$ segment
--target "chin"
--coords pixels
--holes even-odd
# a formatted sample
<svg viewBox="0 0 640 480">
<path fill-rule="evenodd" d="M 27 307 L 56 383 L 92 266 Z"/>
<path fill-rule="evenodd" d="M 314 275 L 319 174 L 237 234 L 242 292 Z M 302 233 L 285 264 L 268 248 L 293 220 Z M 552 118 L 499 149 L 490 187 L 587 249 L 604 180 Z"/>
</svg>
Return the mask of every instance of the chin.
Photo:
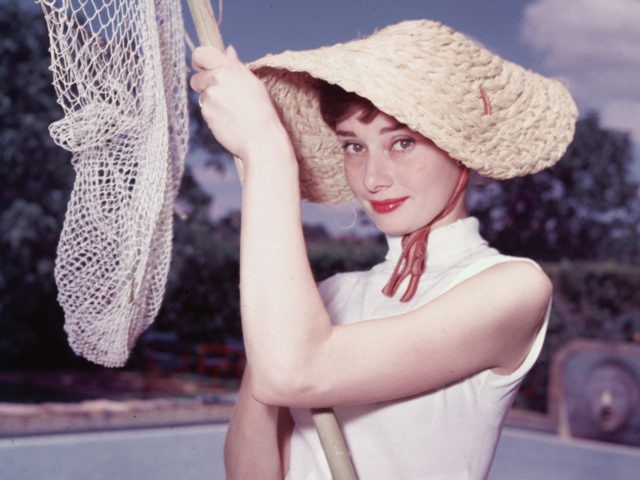
<svg viewBox="0 0 640 480">
<path fill-rule="evenodd" d="M 410 216 L 398 211 L 386 214 L 380 214 L 365 210 L 370 219 L 376 226 L 379 231 L 388 236 L 402 236 L 406 234 L 415 232 L 429 222 L 430 218 L 426 216 Z"/>
<path fill-rule="evenodd" d="M 398 225 L 396 221 L 394 225 L 392 222 L 378 221 L 372 219 L 379 231 L 386 235 L 391 236 L 402 236 L 408 233 L 411 233 L 421 227 L 414 228 Z"/>
</svg>

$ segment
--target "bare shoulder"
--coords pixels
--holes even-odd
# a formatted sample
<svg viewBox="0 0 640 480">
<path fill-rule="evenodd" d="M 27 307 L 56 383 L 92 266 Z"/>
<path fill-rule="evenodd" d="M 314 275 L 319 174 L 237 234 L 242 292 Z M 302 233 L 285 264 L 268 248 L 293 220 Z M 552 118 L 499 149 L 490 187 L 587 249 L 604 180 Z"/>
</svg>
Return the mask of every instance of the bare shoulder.
<svg viewBox="0 0 640 480">
<path fill-rule="evenodd" d="M 483 281 L 495 287 L 500 293 L 499 297 L 517 303 L 522 303 L 523 307 L 530 308 L 538 306 L 547 308 L 552 292 L 552 283 L 542 269 L 533 262 L 524 259 L 504 262 L 495 265 L 478 274 L 483 277 Z"/>
<path fill-rule="evenodd" d="M 444 296 L 448 302 L 458 303 L 463 298 L 467 304 L 476 306 L 483 305 L 489 308 L 501 306 L 505 308 L 521 306 L 526 309 L 531 308 L 537 305 L 547 307 L 552 291 L 551 281 L 540 267 L 531 261 L 524 259 L 515 259 L 498 263 L 478 272 L 460 283 Z"/>
<path fill-rule="evenodd" d="M 490 330 L 504 331 L 505 328 L 518 328 L 523 325 L 539 323 L 543 320 L 552 294 L 552 283 L 543 270 L 534 263 L 525 259 L 516 259 L 495 264 L 483 270 L 460 283 L 436 301 L 452 311 L 459 309 L 474 313 L 480 320 L 479 324 Z"/>
<path fill-rule="evenodd" d="M 514 258 L 507 261 L 503 261 L 492 266 L 481 273 L 487 273 L 491 272 L 498 275 L 507 277 L 510 279 L 519 279 L 534 284 L 537 282 L 548 283 L 550 287 L 550 280 L 539 265 L 532 261 L 525 258 Z"/>
<path fill-rule="evenodd" d="M 552 285 L 550 280 L 543 270 L 531 261 L 523 259 L 504 262 L 495 265 L 484 270 L 471 279 L 472 285 L 467 286 L 469 290 L 477 292 L 476 301 L 483 302 L 492 310 L 494 319 L 501 328 L 505 327 L 504 323 L 508 322 L 510 328 L 534 326 L 542 321 L 552 294 Z"/>
<path fill-rule="evenodd" d="M 514 370 L 525 358 L 544 321 L 552 293 L 552 284 L 546 273 L 535 264 L 526 260 L 518 260 L 505 262 L 495 265 L 478 274 L 477 281 L 483 284 L 487 293 L 486 299 L 492 310 L 491 320 L 494 340 L 497 348 L 496 372 L 508 373 Z"/>
</svg>

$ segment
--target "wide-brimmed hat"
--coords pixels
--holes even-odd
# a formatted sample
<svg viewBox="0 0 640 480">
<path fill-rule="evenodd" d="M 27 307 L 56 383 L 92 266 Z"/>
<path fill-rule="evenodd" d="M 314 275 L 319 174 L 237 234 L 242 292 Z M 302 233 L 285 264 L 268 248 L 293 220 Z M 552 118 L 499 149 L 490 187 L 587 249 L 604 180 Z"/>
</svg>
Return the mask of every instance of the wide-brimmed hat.
<svg viewBox="0 0 640 480">
<path fill-rule="evenodd" d="M 291 137 L 300 167 L 300 185 L 303 198 L 320 203 L 338 203 L 352 198 L 343 171 L 342 152 L 335 133 L 325 124 L 320 113 L 317 86 L 322 81 L 337 85 L 368 99 L 380 110 L 428 138 L 455 159 L 484 176 L 501 179 L 535 173 L 558 162 L 573 137 L 578 110 L 569 92 L 559 81 L 544 77 L 495 55 L 467 37 L 440 23 L 426 20 L 404 22 L 387 27 L 365 38 L 308 51 L 286 51 L 277 55 L 268 55 L 249 65 L 265 84 Z"/>
</svg>

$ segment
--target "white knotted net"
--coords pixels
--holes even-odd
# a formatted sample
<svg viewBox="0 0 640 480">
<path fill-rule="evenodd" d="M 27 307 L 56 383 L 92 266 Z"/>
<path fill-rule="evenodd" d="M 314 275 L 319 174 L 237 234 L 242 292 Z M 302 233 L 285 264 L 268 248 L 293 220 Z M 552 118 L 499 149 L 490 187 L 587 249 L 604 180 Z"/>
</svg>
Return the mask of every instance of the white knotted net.
<svg viewBox="0 0 640 480">
<path fill-rule="evenodd" d="M 72 152 L 76 177 L 58 247 L 55 275 L 70 345 L 76 353 L 104 366 L 120 366 L 125 363 L 137 338 L 153 321 L 160 307 L 169 267 L 172 236 L 172 212 L 182 173 L 188 138 L 185 54 L 180 0 L 40 0 L 49 30 L 54 85 L 65 117 L 49 126 L 54 142 Z"/>
</svg>

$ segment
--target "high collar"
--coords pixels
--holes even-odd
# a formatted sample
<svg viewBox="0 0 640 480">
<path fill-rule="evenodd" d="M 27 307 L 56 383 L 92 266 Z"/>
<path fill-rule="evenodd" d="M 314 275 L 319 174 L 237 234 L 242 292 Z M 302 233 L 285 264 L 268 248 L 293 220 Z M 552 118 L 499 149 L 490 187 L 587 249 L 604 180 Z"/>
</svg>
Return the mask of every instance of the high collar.
<svg viewBox="0 0 640 480">
<path fill-rule="evenodd" d="M 426 271 L 445 268 L 454 263 L 460 258 L 465 256 L 476 247 L 487 243 L 479 234 L 479 221 L 474 217 L 467 217 L 444 226 L 436 228 L 430 232 L 427 247 L 427 254 Z M 386 236 L 388 249 L 384 264 L 392 269 L 397 262 L 402 252 L 402 236 Z"/>
</svg>

